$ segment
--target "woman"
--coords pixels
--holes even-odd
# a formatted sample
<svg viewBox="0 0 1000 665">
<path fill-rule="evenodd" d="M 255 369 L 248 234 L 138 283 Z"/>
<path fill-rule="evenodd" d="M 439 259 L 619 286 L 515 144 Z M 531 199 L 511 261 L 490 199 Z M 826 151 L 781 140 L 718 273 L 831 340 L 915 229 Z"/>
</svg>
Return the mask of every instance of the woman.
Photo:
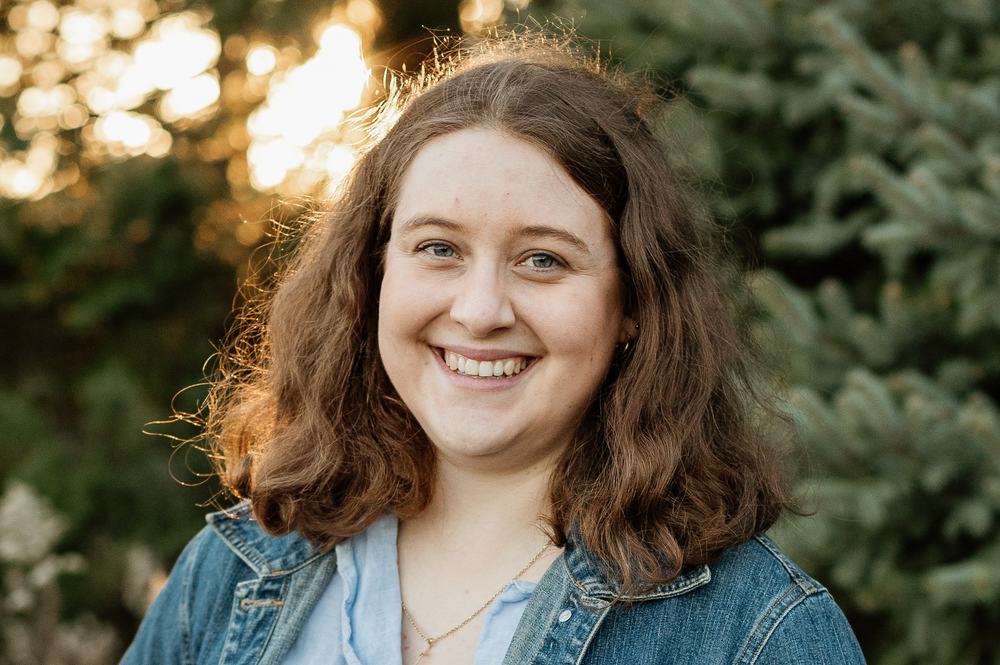
<svg viewBox="0 0 1000 665">
<path fill-rule="evenodd" d="M 425 664 L 476 663 L 862 663 L 854 635 L 828 593 L 790 562 L 762 533 L 775 522 L 788 503 L 779 450 L 769 439 L 769 406 L 756 392 L 747 348 L 731 315 L 712 250 L 712 231 L 671 168 L 645 117 L 655 108 L 651 94 L 555 47 L 491 45 L 438 80 L 421 82 L 386 103 L 382 136 L 361 156 L 334 205 L 311 232 L 267 309 L 264 341 L 250 357 L 236 359 L 251 375 L 222 382 L 215 391 L 210 424 L 226 485 L 246 502 L 209 518 L 209 525 L 184 551 L 124 662 Z"/>
</svg>

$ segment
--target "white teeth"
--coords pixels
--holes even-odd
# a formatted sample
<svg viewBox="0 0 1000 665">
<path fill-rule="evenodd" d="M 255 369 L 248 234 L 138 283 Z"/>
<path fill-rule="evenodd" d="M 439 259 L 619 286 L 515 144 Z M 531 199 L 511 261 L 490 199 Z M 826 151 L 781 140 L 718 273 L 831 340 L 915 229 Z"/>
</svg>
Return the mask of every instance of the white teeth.
<svg viewBox="0 0 1000 665">
<path fill-rule="evenodd" d="M 528 366 L 528 358 L 522 357 L 507 358 L 494 361 L 479 361 L 466 358 L 458 354 L 444 350 L 443 357 L 446 365 L 452 370 L 465 375 L 483 378 L 501 378 L 505 376 L 509 377 L 518 374 Z"/>
</svg>

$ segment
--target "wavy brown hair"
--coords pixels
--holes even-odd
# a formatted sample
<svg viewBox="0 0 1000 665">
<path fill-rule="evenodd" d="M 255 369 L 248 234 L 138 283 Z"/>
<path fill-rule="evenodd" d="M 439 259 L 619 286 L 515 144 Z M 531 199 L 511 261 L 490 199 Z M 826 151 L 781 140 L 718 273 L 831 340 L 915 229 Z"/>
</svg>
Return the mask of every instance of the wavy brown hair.
<svg viewBox="0 0 1000 665">
<path fill-rule="evenodd" d="M 388 509 L 405 518 L 425 509 L 433 491 L 434 450 L 389 381 L 376 346 L 382 264 L 401 178 L 417 152 L 431 139 L 463 128 L 488 127 L 519 137 L 546 151 L 605 210 L 618 253 L 627 313 L 640 325 L 631 349 L 618 355 L 574 440 L 550 477 L 548 520 L 553 542 L 562 546 L 574 528 L 626 591 L 666 582 L 688 567 L 706 563 L 772 525 L 788 504 L 781 449 L 768 423 L 778 416 L 756 389 L 755 356 L 734 316 L 732 286 L 715 249 L 716 228 L 675 170 L 648 122 L 658 103 L 646 84 L 607 70 L 559 45 L 508 40 L 490 43 L 450 60 L 445 73 L 419 76 L 391 91 L 381 109 L 382 133 L 365 149 L 329 209 L 313 223 L 271 297 L 232 346 L 210 398 L 208 428 L 223 482 L 237 497 L 249 498 L 260 525 L 275 535 L 296 530 L 325 549 L 363 530 Z"/>
</svg>

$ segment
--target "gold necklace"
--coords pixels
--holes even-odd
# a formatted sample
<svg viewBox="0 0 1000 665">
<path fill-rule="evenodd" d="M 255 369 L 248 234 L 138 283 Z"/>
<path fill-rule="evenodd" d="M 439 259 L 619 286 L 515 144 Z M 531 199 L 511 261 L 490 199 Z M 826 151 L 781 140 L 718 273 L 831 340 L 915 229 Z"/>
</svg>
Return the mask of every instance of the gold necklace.
<svg viewBox="0 0 1000 665">
<path fill-rule="evenodd" d="M 457 625 L 439 636 L 430 638 L 426 637 L 418 627 L 414 619 L 402 601 L 401 605 L 403 613 L 420 638 L 427 644 L 427 648 L 419 654 L 414 664 L 418 663 L 438 641 L 454 633 L 466 625 L 491 605 L 510 583 L 518 579 L 535 563 L 549 547 L 551 543 L 547 544 L 508 582 L 470 616 Z"/>
</svg>

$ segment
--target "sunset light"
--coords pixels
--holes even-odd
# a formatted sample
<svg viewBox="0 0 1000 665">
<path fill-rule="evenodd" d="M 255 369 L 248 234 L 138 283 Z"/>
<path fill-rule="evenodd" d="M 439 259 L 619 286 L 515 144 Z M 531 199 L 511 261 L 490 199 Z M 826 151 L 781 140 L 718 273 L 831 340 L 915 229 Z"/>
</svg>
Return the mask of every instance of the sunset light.
<svg viewBox="0 0 1000 665">
<path fill-rule="evenodd" d="M 78 158 L 90 163 L 147 155 L 161 158 L 170 152 L 177 134 L 217 116 L 225 89 L 217 67 L 223 48 L 209 14 L 197 10 L 160 14 L 155 0 L 80 0 L 64 6 L 48 0 L 31 0 L 13 5 L 6 16 L 14 38 L 0 42 L 0 97 L 12 98 L 12 114 L 0 117 L 0 125 L 11 124 L 22 148 L 0 141 L 0 194 L 11 199 L 39 199 L 75 181 L 80 175 Z M 347 114 L 360 106 L 369 75 L 363 56 L 360 31 L 368 35 L 380 16 L 370 0 L 351 0 L 340 15 L 351 24 L 331 20 L 314 32 L 317 52 L 304 60 L 297 47 L 245 41 L 236 63 L 246 69 L 238 81 L 252 91 L 241 96 L 254 104 L 239 112 L 245 141 L 227 124 L 229 135 L 240 154 L 232 156 L 237 166 L 226 171 L 235 186 L 250 186 L 262 192 L 314 193 L 326 183 L 335 185 L 353 162 L 352 151 L 344 144 L 342 124 Z M 77 146 L 78 154 L 60 148 L 64 143 Z"/>
<path fill-rule="evenodd" d="M 36 0 L 11 7 L 6 20 L 16 32 L 13 52 L 0 53 L 0 96 L 15 96 L 15 113 L 11 120 L 18 138 L 28 144 L 26 150 L 0 150 L 0 193 L 11 199 L 38 199 L 76 180 L 80 171 L 75 163 L 60 164 L 60 132 L 81 129 L 80 141 L 85 159 L 94 160 L 133 157 L 144 153 L 158 158 L 167 154 L 174 140 L 162 124 L 211 114 L 220 96 L 218 76 L 214 69 L 221 51 L 219 36 L 214 30 L 204 27 L 205 17 L 188 11 L 157 18 L 158 10 L 153 0 L 84 0 L 61 9 L 47 0 Z M 138 109 L 160 95 L 156 109 L 159 119 Z"/>
<path fill-rule="evenodd" d="M 336 143 L 337 133 L 346 114 L 360 105 L 370 75 L 363 59 L 360 36 L 347 25 L 333 24 L 324 30 L 319 39 L 319 50 L 311 59 L 274 77 L 264 103 L 248 117 L 247 127 L 252 141 L 247 153 L 251 185 L 262 191 L 276 189 L 289 192 L 309 192 L 323 179 L 335 180 L 345 172 L 345 155 L 350 151 Z M 247 68 L 251 73 L 268 71 L 277 52 L 265 46 L 253 46 L 247 56 Z"/>
</svg>

